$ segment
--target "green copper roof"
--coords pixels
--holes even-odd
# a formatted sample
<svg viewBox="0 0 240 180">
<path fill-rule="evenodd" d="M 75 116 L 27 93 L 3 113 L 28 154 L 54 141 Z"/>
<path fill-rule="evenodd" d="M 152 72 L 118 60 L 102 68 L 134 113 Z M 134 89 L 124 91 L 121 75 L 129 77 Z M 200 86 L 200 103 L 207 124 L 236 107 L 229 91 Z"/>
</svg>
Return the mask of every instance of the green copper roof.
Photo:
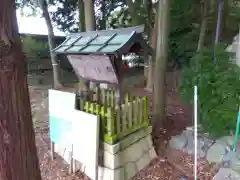
<svg viewBox="0 0 240 180">
<path fill-rule="evenodd" d="M 138 26 L 136 27 L 124 28 L 112 30 L 95 31 L 79 33 L 74 33 L 69 35 L 64 42 L 53 50 L 56 54 L 105 54 L 128 53 L 131 47 L 136 43 L 140 45 L 140 47 L 149 53 L 150 49 L 148 45 L 144 40 L 141 33 L 143 32 L 145 26 Z"/>
</svg>

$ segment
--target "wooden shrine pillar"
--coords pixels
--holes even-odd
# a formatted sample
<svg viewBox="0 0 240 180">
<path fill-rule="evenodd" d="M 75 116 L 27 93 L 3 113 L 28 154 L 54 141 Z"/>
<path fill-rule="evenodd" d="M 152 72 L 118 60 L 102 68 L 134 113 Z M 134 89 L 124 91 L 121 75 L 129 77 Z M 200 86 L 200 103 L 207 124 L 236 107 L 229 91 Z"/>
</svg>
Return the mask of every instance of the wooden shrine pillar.
<svg viewBox="0 0 240 180">
<path fill-rule="evenodd" d="M 123 94 L 122 90 L 123 90 L 122 84 L 123 80 L 123 74 L 122 61 L 122 57 L 120 55 L 116 55 L 118 56 L 111 57 L 111 61 L 113 62 L 113 65 L 115 69 L 116 74 L 118 79 L 118 83 L 116 87 L 115 96 L 115 103 L 121 105 L 123 102 Z"/>
</svg>

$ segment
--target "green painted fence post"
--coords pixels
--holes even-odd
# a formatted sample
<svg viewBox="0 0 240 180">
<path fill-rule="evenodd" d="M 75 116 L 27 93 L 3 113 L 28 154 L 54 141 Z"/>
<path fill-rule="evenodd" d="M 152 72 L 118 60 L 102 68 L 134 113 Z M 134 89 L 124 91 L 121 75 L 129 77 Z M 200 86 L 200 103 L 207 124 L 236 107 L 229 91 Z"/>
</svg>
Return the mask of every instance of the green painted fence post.
<svg viewBox="0 0 240 180">
<path fill-rule="evenodd" d="M 237 142 L 239 133 L 240 123 L 240 108 L 238 112 L 237 124 L 236 125 L 236 129 L 234 141 L 233 151 L 235 152 L 236 150 Z"/>
<path fill-rule="evenodd" d="M 144 125 L 146 122 L 147 127 L 149 125 L 148 112 L 148 99 L 145 95 L 142 99 L 143 101 L 143 111 L 144 121 Z"/>
</svg>

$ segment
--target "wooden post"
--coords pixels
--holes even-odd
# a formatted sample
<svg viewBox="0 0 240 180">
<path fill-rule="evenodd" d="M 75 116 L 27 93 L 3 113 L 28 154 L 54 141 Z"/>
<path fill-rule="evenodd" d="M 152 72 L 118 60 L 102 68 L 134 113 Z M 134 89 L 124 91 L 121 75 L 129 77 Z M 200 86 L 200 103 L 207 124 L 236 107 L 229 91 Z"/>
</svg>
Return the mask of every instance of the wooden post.
<svg viewBox="0 0 240 180">
<path fill-rule="evenodd" d="M 84 80 L 84 85 L 82 93 L 82 98 L 85 100 L 89 100 L 89 96 L 90 86 L 90 81 L 88 80 Z"/>
<path fill-rule="evenodd" d="M 51 153 L 50 151 L 51 155 L 51 159 L 54 160 L 55 158 L 55 150 L 54 146 L 55 148 L 55 143 L 51 141 L 51 148 L 50 146 L 51 150 L 50 148 Z"/>
<path fill-rule="evenodd" d="M 122 60 L 120 55 L 116 56 L 116 57 L 112 59 L 116 73 L 116 74 L 118 78 L 119 83 L 118 84 L 116 87 L 115 98 L 115 103 L 121 105 L 123 101 L 123 91 L 122 93 L 123 86 L 122 88 L 123 75 Z"/>
<path fill-rule="evenodd" d="M 73 144 L 70 152 L 69 150 L 69 157 L 70 161 L 69 166 L 68 173 L 71 174 L 73 173 Z"/>
</svg>

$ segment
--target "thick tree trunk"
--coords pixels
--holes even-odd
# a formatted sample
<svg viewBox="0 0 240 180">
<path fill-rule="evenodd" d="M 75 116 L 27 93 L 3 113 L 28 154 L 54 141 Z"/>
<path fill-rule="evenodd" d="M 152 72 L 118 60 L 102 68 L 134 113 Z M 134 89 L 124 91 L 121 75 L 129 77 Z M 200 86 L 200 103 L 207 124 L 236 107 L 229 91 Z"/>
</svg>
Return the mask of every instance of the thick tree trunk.
<svg viewBox="0 0 240 180">
<path fill-rule="evenodd" d="M 201 51 L 201 50 L 204 45 L 205 33 L 206 35 L 207 22 L 208 6 L 209 3 L 208 0 L 205 0 L 203 6 L 203 11 L 201 25 L 199 36 L 198 46 L 197 48 L 197 52 Z"/>
<path fill-rule="evenodd" d="M 94 31 L 96 28 L 96 23 L 95 16 L 94 5 L 93 0 L 84 0 L 85 16 L 86 31 Z"/>
<path fill-rule="evenodd" d="M 79 14 L 79 28 L 80 32 L 85 32 L 86 28 L 85 27 L 85 13 L 84 4 L 83 0 L 78 0 L 78 4 Z"/>
<path fill-rule="evenodd" d="M 60 82 L 60 70 L 58 61 L 56 56 L 52 51 L 55 47 L 54 39 L 54 35 L 53 28 L 50 16 L 48 11 L 48 7 L 47 2 L 46 0 L 40 0 L 40 4 L 43 14 L 47 27 L 48 31 L 48 41 L 50 53 L 52 65 L 53 67 L 53 74 L 54 84 L 54 88 L 60 88 L 62 86 Z"/>
<path fill-rule="evenodd" d="M 159 1 L 158 12 L 158 19 L 157 38 L 156 53 L 155 70 L 155 74 L 154 74 L 157 78 L 154 82 L 153 96 L 154 96 L 153 100 L 154 121 L 159 120 L 157 121 L 162 121 L 165 117 L 165 110 L 166 92 L 165 94 L 166 88 L 165 78 L 166 74 L 167 64 L 168 56 L 167 58 L 168 50 L 168 37 L 169 31 L 168 27 L 169 21 L 170 1 L 161 0 Z"/>
<path fill-rule="evenodd" d="M 23 55 L 18 31 L 16 15 L 14 4 L 14 1 L 6 0 L 2 0 L 0 8 L 0 180 L 41 180 L 37 151 L 35 143 L 35 136 L 33 128 L 27 82 L 26 73 L 26 66 Z"/>
</svg>

